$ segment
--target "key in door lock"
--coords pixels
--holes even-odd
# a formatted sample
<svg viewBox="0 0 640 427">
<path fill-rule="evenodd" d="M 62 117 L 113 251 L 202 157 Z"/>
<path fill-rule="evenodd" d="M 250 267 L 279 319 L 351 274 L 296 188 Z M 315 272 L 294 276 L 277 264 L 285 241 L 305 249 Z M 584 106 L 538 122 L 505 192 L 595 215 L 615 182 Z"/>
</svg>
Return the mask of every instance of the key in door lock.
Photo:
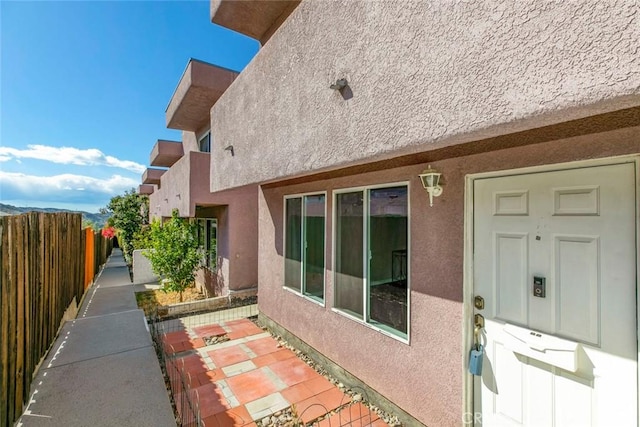
<svg viewBox="0 0 640 427">
<path fill-rule="evenodd" d="M 533 295 L 534 297 L 545 298 L 546 296 L 546 278 L 544 277 L 534 276 L 533 279 Z"/>
</svg>

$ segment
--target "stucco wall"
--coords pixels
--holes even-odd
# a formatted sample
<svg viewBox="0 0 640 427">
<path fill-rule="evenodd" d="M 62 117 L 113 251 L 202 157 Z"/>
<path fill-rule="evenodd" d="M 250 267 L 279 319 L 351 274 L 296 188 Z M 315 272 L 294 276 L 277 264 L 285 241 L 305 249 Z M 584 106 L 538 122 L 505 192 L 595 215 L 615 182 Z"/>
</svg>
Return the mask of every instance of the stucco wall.
<svg viewBox="0 0 640 427">
<path fill-rule="evenodd" d="M 220 206 L 214 207 L 209 216 L 209 212 L 201 214 L 207 217 L 217 217 L 218 221 L 218 250 L 219 262 L 222 269 L 220 273 L 226 276 L 225 282 L 230 290 L 239 290 L 257 287 L 258 229 L 258 187 L 254 185 L 227 191 L 211 194 L 209 200 Z"/>
<path fill-rule="evenodd" d="M 173 209 L 178 209 L 181 217 L 202 217 L 218 219 L 218 274 L 221 280 L 219 289 L 222 295 L 229 290 L 249 289 L 257 286 L 257 186 L 253 185 L 215 193 L 209 192 L 209 166 L 211 154 L 200 152 L 194 149 L 195 139 L 193 132 L 183 132 L 185 155 L 166 172 L 161 179 L 161 187 L 150 196 L 150 215 L 155 218 L 170 217 Z M 197 207 L 210 207 L 210 212 L 206 214 L 199 214 Z M 199 274 L 198 281 L 203 282 L 204 276 Z"/>
<path fill-rule="evenodd" d="M 185 154 L 190 151 L 199 151 L 197 136 L 195 132 L 187 131 L 182 131 L 182 141 L 183 147 Z"/>
<path fill-rule="evenodd" d="M 429 426 L 452 426 L 461 424 L 463 399 L 464 357 L 462 353 L 464 225 L 465 176 L 469 174 L 640 152 L 640 126 L 608 132 L 442 160 L 431 164 L 443 174 L 444 191 L 431 208 L 417 176 L 427 165 L 419 165 L 283 187 L 262 188 L 259 199 L 259 307 L 261 311 Z M 332 251 L 332 190 L 400 181 L 410 181 L 410 288 L 411 332 L 409 346 L 331 311 L 333 292 L 331 255 Z M 315 191 L 328 191 L 327 242 L 326 308 L 283 289 L 283 247 L 282 236 L 283 196 Z"/>
<path fill-rule="evenodd" d="M 143 250 L 133 250 L 133 283 L 136 284 L 155 283 L 159 280 L 159 276 L 154 273 L 152 269 L 151 263 L 147 257 L 143 255 Z"/>
<path fill-rule="evenodd" d="M 640 14 L 635 0 L 587 1 L 424 1 L 304 0 L 211 109 L 213 138 L 212 155 L 232 143 L 236 156 L 220 156 L 214 167 L 221 173 L 212 173 L 212 191 L 310 172 L 460 143 L 640 105 L 640 56 L 636 50 L 640 42 Z M 340 77 L 348 80 L 354 97 L 346 101 L 328 86 Z"/>
<path fill-rule="evenodd" d="M 190 194 L 191 196 L 190 183 L 191 153 L 185 151 L 185 155 L 181 158 L 168 170 L 162 175 L 160 186 L 156 190 L 150 201 L 149 209 L 153 216 L 158 217 L 171 217 L 173 209 L 178 209 L 180 216 L 186 217 L 190 216 Z"/>
</svg>

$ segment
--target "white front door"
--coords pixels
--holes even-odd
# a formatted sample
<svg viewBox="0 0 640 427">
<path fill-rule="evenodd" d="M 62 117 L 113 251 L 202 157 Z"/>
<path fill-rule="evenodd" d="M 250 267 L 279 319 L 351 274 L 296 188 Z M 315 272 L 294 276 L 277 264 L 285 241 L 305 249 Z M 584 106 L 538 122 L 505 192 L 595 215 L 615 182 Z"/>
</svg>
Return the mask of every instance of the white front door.
<svg viewBox="0 0 640 427">
<path fill-rule="evenodd" d="M 484 298 L 484 308 L 473 311 L 486 319 L 482 337 L 485 353 L 482 375 L 474 377 L 474 409 L 477 423 L 487 426 L 619 426 L 636 426 L 638 422 L 636 282 L 636 180 L 634 163 L 597 166 L 474 180 L 474 242 L 473 249 L 474 295 Z"/>
</svg>

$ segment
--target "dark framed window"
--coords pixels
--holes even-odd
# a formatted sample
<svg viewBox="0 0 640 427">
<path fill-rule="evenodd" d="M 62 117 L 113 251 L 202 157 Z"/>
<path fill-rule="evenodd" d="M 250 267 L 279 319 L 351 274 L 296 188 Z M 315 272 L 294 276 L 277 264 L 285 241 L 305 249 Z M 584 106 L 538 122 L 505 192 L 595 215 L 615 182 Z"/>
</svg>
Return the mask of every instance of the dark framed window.
<svg viewBox="0 0 640 427">
<path fill-rule="evenodd" d="M 207 153 L 211 151 L 211 135 L 210 131 L 207 131 L 199 140 L 199 150 L 202 152 L 207 152 Z"/>
<path fill-rule="evenodd" d="M 198 219 L 198 226 L 197 230 L 198 234 L 198 240 L 199 246 L 203 253 L 201 265 L 215 271 L 217 262 L 217 220 L 215 219 Z"/>
<path fill-rule="evenodd" d="M 408 308 L 409 304 L 408 269 L 408 187 L 404 185 L 394 185 L 387 187 L 380 187 L 341 191 L 335 193 L 335 274 L 334 307 L 339 310 L 371 325 L 405 339 L 408 337 Z"/>
<path fill-rule="evenodd" d="M 301 294 L 320 302 L 324 302 L 325 270 L 325 239 L 326 217 L 326 194 L 311 194 L 285 198 L 285 225 L 284 229 L 285 257 L 284 286 Z"/>
</svg>

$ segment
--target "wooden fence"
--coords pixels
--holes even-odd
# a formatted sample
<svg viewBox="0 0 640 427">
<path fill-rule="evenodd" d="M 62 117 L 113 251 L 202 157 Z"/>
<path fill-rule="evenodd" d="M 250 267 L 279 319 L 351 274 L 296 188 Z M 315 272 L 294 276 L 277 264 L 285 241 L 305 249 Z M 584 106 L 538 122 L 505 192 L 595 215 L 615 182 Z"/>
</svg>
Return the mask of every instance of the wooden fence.
<svg viewBox="0 0 640 427">
<path fill-rule="evenodd" d="M 72 303 L 79 304 L 86 289 L 111 251 L 111 241 L 92 231 L 82 230 L 81 214 L 67 213 L 46 213 L 32 212 L 27 214 L 0 217 L 0 427 L 11 426 L 18 419 L 29 396 L 31 382 L 38 366 L 55 340 L 65 313 Z M 92 254 L 91 265 L 86 263 L 88 253 Z"/>
</svg>

